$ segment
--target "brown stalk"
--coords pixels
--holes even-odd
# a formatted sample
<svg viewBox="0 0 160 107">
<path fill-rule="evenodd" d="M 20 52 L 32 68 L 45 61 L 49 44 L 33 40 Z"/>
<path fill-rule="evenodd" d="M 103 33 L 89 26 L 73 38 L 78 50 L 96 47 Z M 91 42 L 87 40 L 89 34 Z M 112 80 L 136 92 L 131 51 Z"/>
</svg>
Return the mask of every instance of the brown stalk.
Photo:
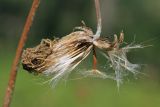
<svg viewBox="0 0 160 107">
<path fill-rule="evenodd" d="M 34 0 L 32 4 L 32 6 L 28 15 L 23 31 L 21 35 L 21 37 L 17 48 L 15 57 L 11 68 L 9 82 L 7 87 L 5 96 L 4 98 L 3 107 L 9 107 L 11 102 L 12 97 L 15 85 L 17 73 L 19 62 L 22 52 L 25 42 L 26 42 L 28 33 L 32 24 L 33 19 L 35 14 L 40 2 L 40 0 Z"/>
<path fill-rule="evenodd" d="M 98 37 L 100 37 L 102 26 L 102 22 L 100 8 L 100 4 L 99 0 L 95 0 L 95 6 L 96 10 L 97 24 L 97 30 L 95 35 Z"/>
<path fill-rule="evenodd" d="M 96 16 L 97 18 L 97 30 L 95 35 L 95 39 L 98 39 L 100 37 L 102 26 L 101 18 L 100 5 L 99 0 L 95 0 Z M 93 45 L 93 68 L 95 71 L 97 64 L 97 60 L 95 48 Z"/>
<path fill-rule="evenodd" d="M 95 52 L 95 47 L 93 45 L 93 70 L 96 70 L 97 61 L 96 50 Z"/>
</svg>

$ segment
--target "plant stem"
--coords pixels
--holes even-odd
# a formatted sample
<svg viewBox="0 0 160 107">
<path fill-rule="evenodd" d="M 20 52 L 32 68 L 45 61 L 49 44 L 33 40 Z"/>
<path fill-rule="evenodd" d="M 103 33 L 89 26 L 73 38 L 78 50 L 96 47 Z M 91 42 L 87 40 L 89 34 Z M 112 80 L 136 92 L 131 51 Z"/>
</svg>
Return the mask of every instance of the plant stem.
<svg viewBox="0 0 160 107">
<path fill-rule="evenodd" d="M 96 70 L 97 62 L 97 58 L 95 48 L 93 45 L 93 70 Z"/>
<path fill-rule="evenodd" d="M 34 0 L 32 4 L 32 6 L 28 15 L 23 31 L 21 35 L 21 37 L 17 48 L 15 57 L 11 68 L 9 82 L 7 87 L 5 96 L 4 98 L 3 107 L 9 107 L 11 102 L 12 97 L 15 85 L 17 73 L 19 62 L 22 52 L 25 42 L 26 42 L 28 33 L 32 24 L 33 19 L 35 14 L 40 2 L 40 0 Z"/>
<path fill-rule="evenodd" d="M 94 34 L 94 39 L 98 39 L 100 36 L 102 28 L 102 21 L 101 16 L 100 5 L 99 0 L 95 0 L 96 16 L 97 18 L 97 30 L 95 36 Z"/>
<path fill-rule="evenodd" d="M 94 34 L 94 39 L 98 39 L 100 36 L 102 27 L 101 14 L 100 9 L 100 5 L 99 0 L 95 0 L 96 16 L 97 18 L 97 30 L 95 36 Z M 93 69 L 96 70 L 97 62 L 97 60 L 95 48 L 93 45 Z"/>
</svg>

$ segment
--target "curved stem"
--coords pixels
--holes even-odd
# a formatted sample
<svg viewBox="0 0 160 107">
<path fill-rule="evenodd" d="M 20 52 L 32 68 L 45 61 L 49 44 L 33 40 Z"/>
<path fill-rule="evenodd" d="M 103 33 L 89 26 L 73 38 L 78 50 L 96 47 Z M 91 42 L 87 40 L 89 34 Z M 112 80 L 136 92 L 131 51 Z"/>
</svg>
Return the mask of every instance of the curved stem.
<svg viewBox="0 0 160 107">
<path fill-rule="evenodd" d="M 97 30 L 95 36 L 94 34 L 94 39 L 98 39 L 100 37 L 102 26 L 102 22 L 100 9 L 100 5 L 99 0 L 95 0 L 96 16 L 97 18 Z"/>
<path fill-rule="evenodd" d="M 17 73 L 19 62 L 23 48 L 25 43 L 27 39 L 28 33 L 32 24 L 33 19 L 36 11 L 39 5 L 40 1 L 41 0 L 34 0 L 32 4 L 32 7 L 31 8 L 25 24 L 23 31 L 21 35 L 21 37 L 17 48 L 15 57 L 11 68 L 9 82 L 7 87 L 5 96 L 3 104 L 3 107 L 9 107 L 11 102 L 12 96 L 14 90 L 16 79 Z"/>
</svg>

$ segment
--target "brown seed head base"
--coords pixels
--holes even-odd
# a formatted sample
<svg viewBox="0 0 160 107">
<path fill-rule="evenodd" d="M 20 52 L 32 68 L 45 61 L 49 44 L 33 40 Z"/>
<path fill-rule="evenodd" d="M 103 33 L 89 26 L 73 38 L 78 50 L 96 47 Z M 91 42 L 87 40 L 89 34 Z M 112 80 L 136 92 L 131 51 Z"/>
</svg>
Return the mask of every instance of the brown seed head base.
<svg viewBox="0 0 160 107">
<path fill-rule="evenodd" d="M 94 35 L 91 29 L 85 26 L 82 27 L 77 27 L 75 28 L 79 31 L 75 31 L 64 37 L 60 39 L 55 38 L 57 39 L 52 40 L 48 39 L 43 39 L 39 45 L 33 48 L 28 48 L 23 52 L 22 57 L 22 64 L 24 69 L 30 72 L 37 74 L 41 73 L 47 75 L 53 75 L 53 77 L 50 81 L 56 81 L 63 77 L 67 74 L 71 72 L 80 62 L 88 56 L 91 51 L 93 47 L 97 47 L 103 51 L 103 55 L 110 61 L 111 65 L 111 66 L 115 71 L 115 77 L 112 77 L 117 81 L 118 85 L 121 81 L 122 77 L 122 73 L 126 70 L 130 71 L 135 74 L 137 72 L 137 68 L 140 67 L 136 64 L 132 64 L 127 60 L 126 53 L 127 52 L 131 49 L 137 48 L 141 48 L 143 47 L 139 45 L 135 45 L 131 44 L 126 46 L 127 47 L 119 48 L 119 46 L 123 43 L 124 35 L 122 31 L 120 34 L 119 40 L 115 34 L 114 37 L 114 41 L 111 41 L 107 39 L 102 38 L 94 39 Z M 105 74 L 101 74 L 101 72 L 97 70 L 93 70 L 97 72 L 96 74 L 100 74 L 103 75 L 103 78 L 109 78 Z"/>
</svg>

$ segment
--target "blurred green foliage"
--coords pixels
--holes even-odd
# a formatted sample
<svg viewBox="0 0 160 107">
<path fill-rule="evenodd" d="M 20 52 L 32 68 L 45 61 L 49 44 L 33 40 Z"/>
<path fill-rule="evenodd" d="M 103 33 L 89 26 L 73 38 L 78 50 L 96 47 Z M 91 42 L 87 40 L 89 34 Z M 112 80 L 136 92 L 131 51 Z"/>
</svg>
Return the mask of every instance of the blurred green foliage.
<svg viewBox="0 0 160 107">
<path fill-rule="evenodd" d="M 126 81 L 120 88 L 119 92 L 118 92 L 115 81 L 109 80 L 103 80 L 95 78 L 80 79 L 72 81 L 67 81 L 66 86 L 62 81 L 54 90 L 48 85 L 42 85 L 42 79 L 29 74 L 20 67 L 17 78 L 16 86 L 11 107 L 45 107 L 91 107 L 107 107 L 160 107 L 160 92 L 159 94 L 160 87 L 160 57 L 159 59 L 160 51 L 160 12 L 159 14 L 160 6 L 160 1 L 158 0 L 151 1 L 151 0 L 101 0 L 101 5 L 103 28 L 102 36 L 108 36 L 112 37 L 114 33 L 118 34 L 123 28 L 125 35 L 125 41 L 129 43 L 133 41 L 135 35 L 136 37 L 136 42 L 139 43 L 143 42 L 147 45 L 153 45 L 153 46 L 138 50 L 128 54 L 128 56 L 131 62 L 145 64 L 143 71 L 147 76 L 140 75 L 138 80 L 129 79 L 131 82 Z M 41 0 L 41 3 L 36 15 L 25 47 L 32 47 L 39 43 L 42 38 L 46 38 L 61 37 L 66 35 L 73 31 L 73 28 L 81 25 L 81 20 L 85 21 L 87 26 L 91 27 L 95 32 L 96 24 L 95 9 L 93 0 Z M 32 3 L 32 0 L 0 0 L 0 106 L 2 103 L 8 81 L 10 68 L 15 52 L 18 41 L 21 33 L 30 7 Z M 83 64 L 82 68 L 88 68 L 87 64 Z M 104 61 L 101 57 L 98 62 Z"/>
</svg>

